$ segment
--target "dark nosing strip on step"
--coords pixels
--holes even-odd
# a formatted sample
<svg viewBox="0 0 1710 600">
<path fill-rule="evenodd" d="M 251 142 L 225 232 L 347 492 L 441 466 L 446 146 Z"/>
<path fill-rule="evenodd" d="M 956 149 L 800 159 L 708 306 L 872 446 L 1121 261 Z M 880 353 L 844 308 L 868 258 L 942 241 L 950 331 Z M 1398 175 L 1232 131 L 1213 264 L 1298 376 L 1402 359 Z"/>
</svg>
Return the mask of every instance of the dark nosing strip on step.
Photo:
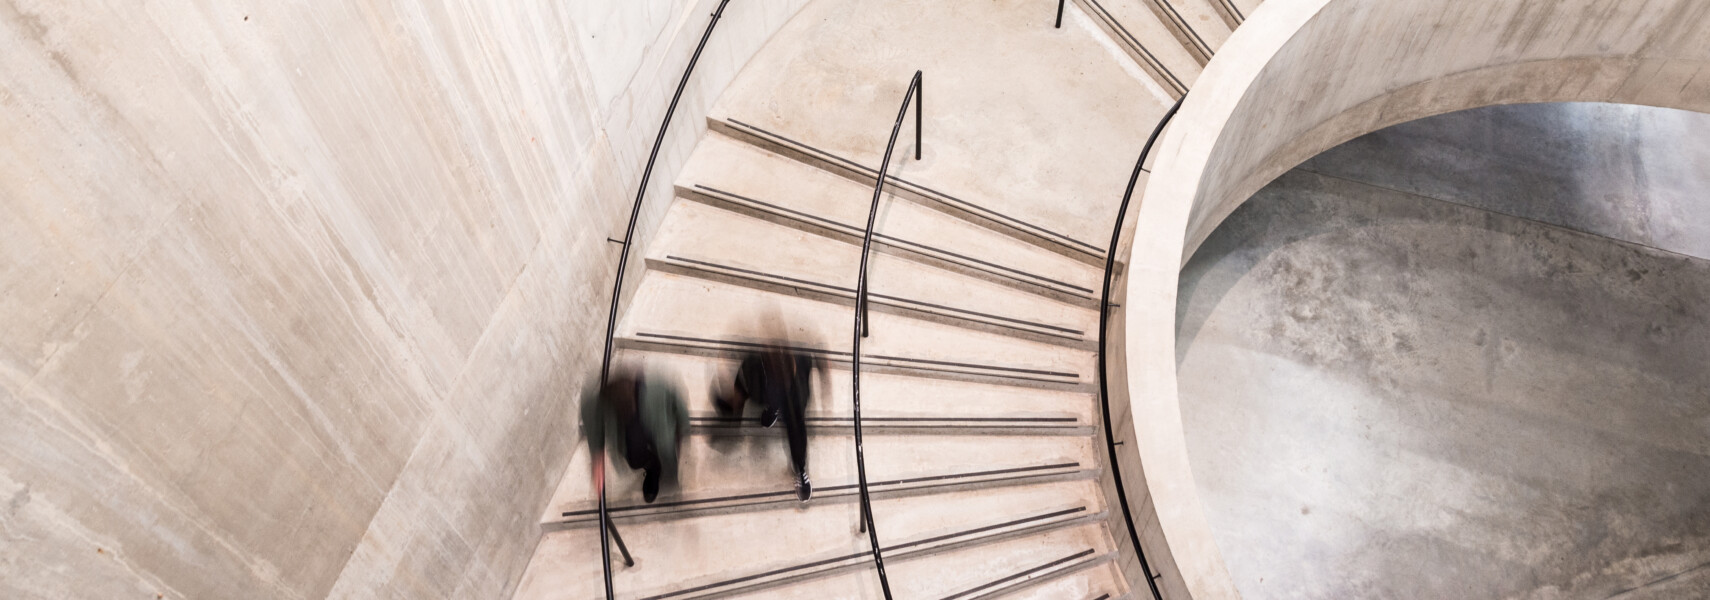
<svg viewBox="0 0 1710 600">
<path fill-rule="evenodd" d="M 995 211 L 979 206 L 938 190 L 894 176 L 888 176 L 890 180 L 896 184 L 917 188 L 965 206 L 1000 221 L 1078 246 L 1090 250 L 1093 254 L 1102 256 L 1104 250 L 1096 246 Z M 872 168 L 805 143 L 732 118 L 726 120 L 763 135 L 786 142 L 831 160 L 843 163 L 870 176 L 877 176 Z"/>
<path fill-rule="evenodd" d="M 870 297 L 890 300 L 975 316 L 982 318 L 1008 322 L 1036 328 L 1052 330 L 1080 336 L 1082 331 L 1068 328 L 1001 316 L 964 309 L 876 293 L 869 293 Z M 780 275 L 671 255 L 666 255 L 667 259 L 730 271 L 844 292 L 855 295 L 856 290 L 848 288 Z"/>
<path fill-rule="evenodd" d="M 1104 19 L 1118 29 L 1131 45 L 1145 55 L 1156 68 L 1165 75 L 1178 90 L 1186 90 L 1187 86 L 1170 70 L 1130 32 L 1101 5 L 1095 0 L 1088 0 L 1102 15 Z"/>
<path fill-rule="evenodd" d="M 759 205 L 806 220 L 814 221 L 824 226 L 851 232 L 858 231 L 855 227 L 825 218 L 780 206 L 739 194 L 699 184 L 694 184 L 695 188 L 722 195 L 728 196 Z"/>
<path fill-rule="evenodd" d="M 1238 23 L 1243 23 L 1246 19 L 1245 15 L 1241 12 L 1239 5 L 1238 7 L 1233 0 L 1220 0 L 1221 3 L 1227 6 L 1234 16 L 1236 16 Z"/>
<path fill-rule="evenodd" d="M 1007 316 L 998 316 L 962 308 L 956 308 L 942 304 L 923 303 L 914 299 L 906 299 L 906 297 L 897 297 L 890 294 L 874 294 L 874 292 L 867 292 L 868 297 L 879 297 L 898 303 L 919 304 L 928 308 L 935 308 L 953 313 L 963 313 L 963 315 L 971 315 L 996 321 L 1008 321 L 1017 325 L 1035 326 L 1044 330 L 1053 330 L 1053 332 L 1072 333 L 1072 335 L 1081 335 L 1081 330 L 1070 330 L 1067 326 L 1047 325 L 1033 321 L 1025 321 Z"/>
<path fill-rule="evenodd" d="M 1153 5 L 1159 10 L 1168 13 L 1168 17 L 1161 19 L 1169 22 L 1168 26 L 1174 27 L 1183 34 L 1193 39 L 1182 42 L 1188 46 L 1192 46 L 1189 50 L 1191 54 L 1196 54 L 1207 59 L 1211 58 L 1214 52 L 1199 33 L 1168 0 L 1151 0 Z"/>
<path fill-rule="evenodd" d="M 1173 17 L 1172 21 L 1178 28 L 1194 38 L 1192 44 L 1197 53 L 1208 59 L 1213 56 L 1214 52 L 1199 33 L 1180 13 L 1168 0 L 1152 0 Z"/>
<path fill-rule="evenodd" d="M 908 362 L 926 364 L 967 368 L 1048 376 L 1065 378 L 1078 379 L 1079 374 L 1007 367 L 977 365 L 975 364 L 902 357 L 874 354 L 868 354 L 868 358 L 873 359 Z"/>
<path fill-rule="evenodd" d="M 902 425 L 886 425 L 881 431 L 900 431 L 907 430 L 930 431 L 942 431 L 950 429 L 985 430 L 977 425 L 961 425 L 957 426 L 924 424 L 904 424 Z M 1032 424 L 1027 425 L 1011 424 L 1006 427 L 1004 431 L 1012 431 L 1017 433 L 1050 430 L 1060 430 L 1067 431 L 1081 429 L 1075 425 Z M 716 430 L 735 431 L 755 429 L 765 429 L 756 424 L 730 423 L 703 423 L 694 424 L 698 428 L 705 430 Z M 817 428 L 827 424 L 812 424 Z M 872 428 L 875 424 L 868 423 Z"/>
<path fill-rule="evenodd" d="M 1078 553 L 996 580 L 987 583 L 944 598 L 941 600 L 956 600 L 995 587 L 1045 571 L 1094 553 L 1094 550 L 1089 548 Z"/>
<path fill-rule="evenodd" d="M 1046 277 L 1011 268 L 950 251 L 894 237 L 887 234 L 875 232 L 873 237 L 892 245 L 906 246 L 948 256 L 997 270 L 1071 289 L 1091 294 L 1093 290 Z M 694 184 L 695 188 L 738 199 L 806 220 L 817 222 L 823 226 L 844 230 L 852 235 L 863 232 L 859 228 L 769 203 L 746 196 L 698 184 Z"/>
<path fill-rule="evenodd" d="M 983 365 L 872 354 L 868 354 L 866 358 L 892 361 L 957 367 L 1011 373 L 1039 375 L 1065 378 L 1080 379 L 1078 374 L 1000 366 Z M 638 331 L 637 336 L 684 341 L 735 346 L 757 349 L 779 347 L 787 350 L 806 353 L 849 357 L 851 352 L 803 347 L 777 346 L 768 344 L 727 340 L 718 340 Z"/>
<path fill-rule="evenodd" d="M 1104 249 L 1076 239 L 966 201 L 946 193 L 894 176 L 888 176 L 893 182 L 922 190 L 949 200 L 992 218 L 1067 243 L 1085 248 L 1095 255 L 1102 256 Z M 726 120 L 763 135 L 781 140 L 821 156 L 850 166 L 871 176 L 876 176 L 876 172 L 871 168 L 813 146 L 768 130 L 741 121 L 734 118 L 727 118 Z"/>
<path fill-rule="evenodd" d="M 899 551 L 905 549 L 961 537 L 965 537 L 985 532 L 1077 513 L 1084 512 L 1088 509 L 1084 506 L 1015 520 L 1009 522 L 986 526 L 966 531 L 944 535 L 885 548 L 886 551 Z"/>
<path fill-rule="evenodd" d="M 870 488 L 957 479 L 969 479 L 1002 475 L 1012 475 L 1030 472 L 1078 468 L 1082 465 L 1077 462 L 1048 465 L 989 470 L 969 473 L 929 476 L 874 482 L 869 483 Z M 638 510 L 676 507 L 759 499 L 769 497 L 794 496 L 796 492 L 792 490 L 756 493 L 712 498 L 620 507 L 608 507 L 608 513 L 623 512 L 632 512 Z M 597 508 L 579 511 L 569 511 L 561 513 L 562 517 L 592 516 L 598 513 Z M 820 492 L 834 492 L 858 488 L 857 483 L 820 488 Z"/>
<path fill-rule="evenodd" d="M 985 430 L 994 426 L 1003 426 L 1006 430 L 1027 431 L 1050 430 L 1072 430 L 1080 428 L 1080 424 L 1074 418 L 1026 418 L 1002 419 L 862 418 L 863 423 L 891 430 L 933 430 L 958 429 Z M 737 430 L 761 429 L 765 427 L 748 419 L 732 417 L 691 417 L 691 424 L 702 429 Z M 810 417 L 805 419 L 806 425 L 818 428 L 830 426 L 851 426 L 854 419 L 846 417 Z"/>
<path fill-rule="evenodd" d="M 1026 422 L 1075 422 L 1079 420 L 1072 417 L 863 417 L 862 422 L 996 422 L 1003 423 Z M 744 417 L 704 416 L 693 416 L 690 420 L 746 423 L 754 420 Z M 804 421 L 835 422 L 853 421 L 853 417 L 805 417 Z"/>
<path fill-rule="evenodd" d="M 1092 600 L 1108 600 L 1111 596 L 1107 593 L 1101 595 L 1094 599 Z"/>
<path fill-rule="evenodd" d="M 707 584 L 696 587 L 644 598 L 643 600 L 658 600 L 687 595 L 716 588 L 732 586 L 743 583 L 787 573 L 860 558 L 872 555 L 871 550 L 847 555 L 774 570 L 724 581 Z"/>
<path fill-rule="evenodd" d="M 865 557 L 871 555 L 871 550 L 782 568 L 691 588 L 648 597 L 642 600 L 660 600 L 738 584 L 783 574 Z M 1020 519 L 1006 523 L 982 527 L 911 543 L 883 548 L 888 551 L 897 550 L 952 538 L 963 537 L 1015 525 L 1059 516 L 1085 510 L 1085 506 L 1080 508 Z"/>
<path fill-rule="evenodd" d="M 890 425 L 874 431 L 882 434 L 886 431 L 897 432 L 910 430 L 932 432 L 944 432 L 950 429 L 983 430 L 975 426 L 940 426 L 920 424 L 912 425 Z M 1055 430 L 1060 431 L 1074 431 L 1080 427 L 1061 425 L 1010 425 L 1004 431 L 1017 433 Z M 704 431 L 742 431 L 749 430 L 758 426 L 738 424 L 697 424 L 696 427 Z M 824 427 L 823 423 L 815 428 Z M 874 425 L 868 424 L 869 428 Z"/>
<path fill-rule="evenodd" d="M 1021 467 L 986 471 L 963 475 L 950 475 L 930 476 L 875 482 L 870 482 L 869 487 L 888 485 L 899 485 L 959 478 L 968 478 L 1010 474 L 1032 471 L 1051 470 L 1081 467 L 1078 462 L 1032 467 Z"/>
</svg>

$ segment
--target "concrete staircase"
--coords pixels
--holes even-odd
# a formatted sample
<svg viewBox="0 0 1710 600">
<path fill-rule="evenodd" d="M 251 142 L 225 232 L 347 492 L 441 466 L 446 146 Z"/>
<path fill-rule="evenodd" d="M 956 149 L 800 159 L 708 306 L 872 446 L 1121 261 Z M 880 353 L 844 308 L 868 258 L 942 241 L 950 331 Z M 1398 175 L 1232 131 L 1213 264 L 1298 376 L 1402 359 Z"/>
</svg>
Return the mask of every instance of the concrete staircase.
<svg viewBox="0 0 1710 600">
<path fill-rule="evenodd" d="M 896 599 L 1121 598 L 1143 595 L 1118 568 L 1116 536 L 1128 535 L 1099 488 L 1105 463 L 1096 398 L 1097 292 L 1115 206 L 1145 135 L 1231 31 L 1230 10 L 1250 11 L 1248 0 L 1074 0 L 1061 30 L 1052 28 L 1050 2 L 1016 0 L 821 0 L 802 10 L 747 67 L 714 108 L 710 128 L 677 180 L 677 194 L 644 258 L 647 269 L 617 331 L 618 361 L 642 366 L 676 382 L 694 416 L 677 486 L 646 505 L 633 472 L 609 471 L 609 511 L 638 563 L 629 568 L 613 557 L 618 598 L 881 598 L 866 535 L 859 530 L 848 348 L 861 239 L 880 155 L 909 73 L 925 70 L 925 160 L 898 159 L 881 208 L 870 266 L 871 336 L 862 343 L 863 429 L 873 515 Z M 796 501 L 782 430 L 719 418 L 709 402 L 709 387 L 735 370 L 734 356 L 758 341 L 778 314 L 793 341 L 831 364 L 830 386 L 817 391 L 809 413 L 812 501 Z M 516 598 L 603 598 L 595 501 L 585 446 L 573 460 L 542 523 L 544 534 Z"/>
</svg>

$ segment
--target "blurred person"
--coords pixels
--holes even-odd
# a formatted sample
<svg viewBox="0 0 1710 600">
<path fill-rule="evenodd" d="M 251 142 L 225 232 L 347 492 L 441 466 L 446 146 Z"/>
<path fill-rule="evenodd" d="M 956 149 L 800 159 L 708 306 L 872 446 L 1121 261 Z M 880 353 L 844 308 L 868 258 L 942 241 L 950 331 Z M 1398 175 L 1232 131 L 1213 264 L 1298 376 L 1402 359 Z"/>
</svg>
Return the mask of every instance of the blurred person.
<svg viewBox="0 0 1710 600">
<path fill-rule="evenodd" d="M 741 356 L 738 368 L 728 384 L 715 387 L 712 393 L 713 404 L 722 416 L 740 416 L 749 402 L 753 401 L 761 406 L 759 424 L 770 429 L 781 420 L 785 426 L 798 499 L 804 502 L 811 498 L 812 487 L 808 472 L 808 453 L 805 414 L 812 395 L 812 374 L 817 368 L 824 382 L 829 378 L 822 361 L 781 343 L 774 343 Z"/>
<path fill-rule="evenodd" d="M 642 489 L 645 502 L 652 503 L 657 498 L 663 478 L 675 479 L 680 443 L 689 427 L 688 414 L 676 389 L 663 381 L 637 372 L 615 369 L 606 382 L 596 390 L 593 385 L 583 394 L 581 410 L 582 430 L 590 448 L 593 484 L 596 491 L 603 490 L 606 449 L 614 449 L 631 469 L 644 471 Z"/>
</svg>

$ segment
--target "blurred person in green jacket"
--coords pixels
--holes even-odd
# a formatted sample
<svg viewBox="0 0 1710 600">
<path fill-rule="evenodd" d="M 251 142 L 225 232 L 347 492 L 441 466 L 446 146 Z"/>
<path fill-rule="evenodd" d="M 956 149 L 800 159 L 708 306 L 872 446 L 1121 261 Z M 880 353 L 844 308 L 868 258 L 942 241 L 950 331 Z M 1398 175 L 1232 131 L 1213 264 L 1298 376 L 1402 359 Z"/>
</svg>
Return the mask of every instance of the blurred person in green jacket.
<svg viewBox="0 0 1710 600">
<path fill-rule="evenodd" d="M 646 503 L 652 503 L 658 495 L 662 479 L 675 479 L 680 441 L 688 433 L 689 417 L 680 396 L 674 388 L 664 381 L 627 370 L 621 371 L 614 367 L 608 381 L 596 390 L 593 385 L 583 394 L 581 410 L 582 430 L 590 449 L 593 485 L 596 491 L 604 489 L 605 451 L 610 448 L 623 458 L 631 469 L 644 471 L 643 493 Z"/>
</svg>

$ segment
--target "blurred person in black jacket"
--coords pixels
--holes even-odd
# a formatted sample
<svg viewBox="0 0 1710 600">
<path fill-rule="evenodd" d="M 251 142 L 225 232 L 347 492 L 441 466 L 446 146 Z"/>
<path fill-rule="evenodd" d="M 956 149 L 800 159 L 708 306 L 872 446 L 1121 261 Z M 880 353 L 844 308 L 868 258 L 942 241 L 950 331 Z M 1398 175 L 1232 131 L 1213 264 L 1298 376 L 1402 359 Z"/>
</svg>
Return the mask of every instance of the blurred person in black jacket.
<svg viewBox="0 0 1710 600">
<path fill-rule="evenodd" d="M 822 360 L 782 343 L 771 343 L 756 351 L 743 355 L 736 372 L 728 384 L 716 387 L 712 392 L 713 403 L 720 414 L 726 416 L 741 416 L 748 403 L 754 401 L 761 406 L 759 423 L 767 429 L 782 421 L 786 430 L 798 499 L 804 502 L 811 498 L 812 488 L 808 473 L 808 453 L 805 414 L 811 400 L 813 372 L 818 369 L 824 387 L 829 387 L 828 375 Z"/>
</svg>

